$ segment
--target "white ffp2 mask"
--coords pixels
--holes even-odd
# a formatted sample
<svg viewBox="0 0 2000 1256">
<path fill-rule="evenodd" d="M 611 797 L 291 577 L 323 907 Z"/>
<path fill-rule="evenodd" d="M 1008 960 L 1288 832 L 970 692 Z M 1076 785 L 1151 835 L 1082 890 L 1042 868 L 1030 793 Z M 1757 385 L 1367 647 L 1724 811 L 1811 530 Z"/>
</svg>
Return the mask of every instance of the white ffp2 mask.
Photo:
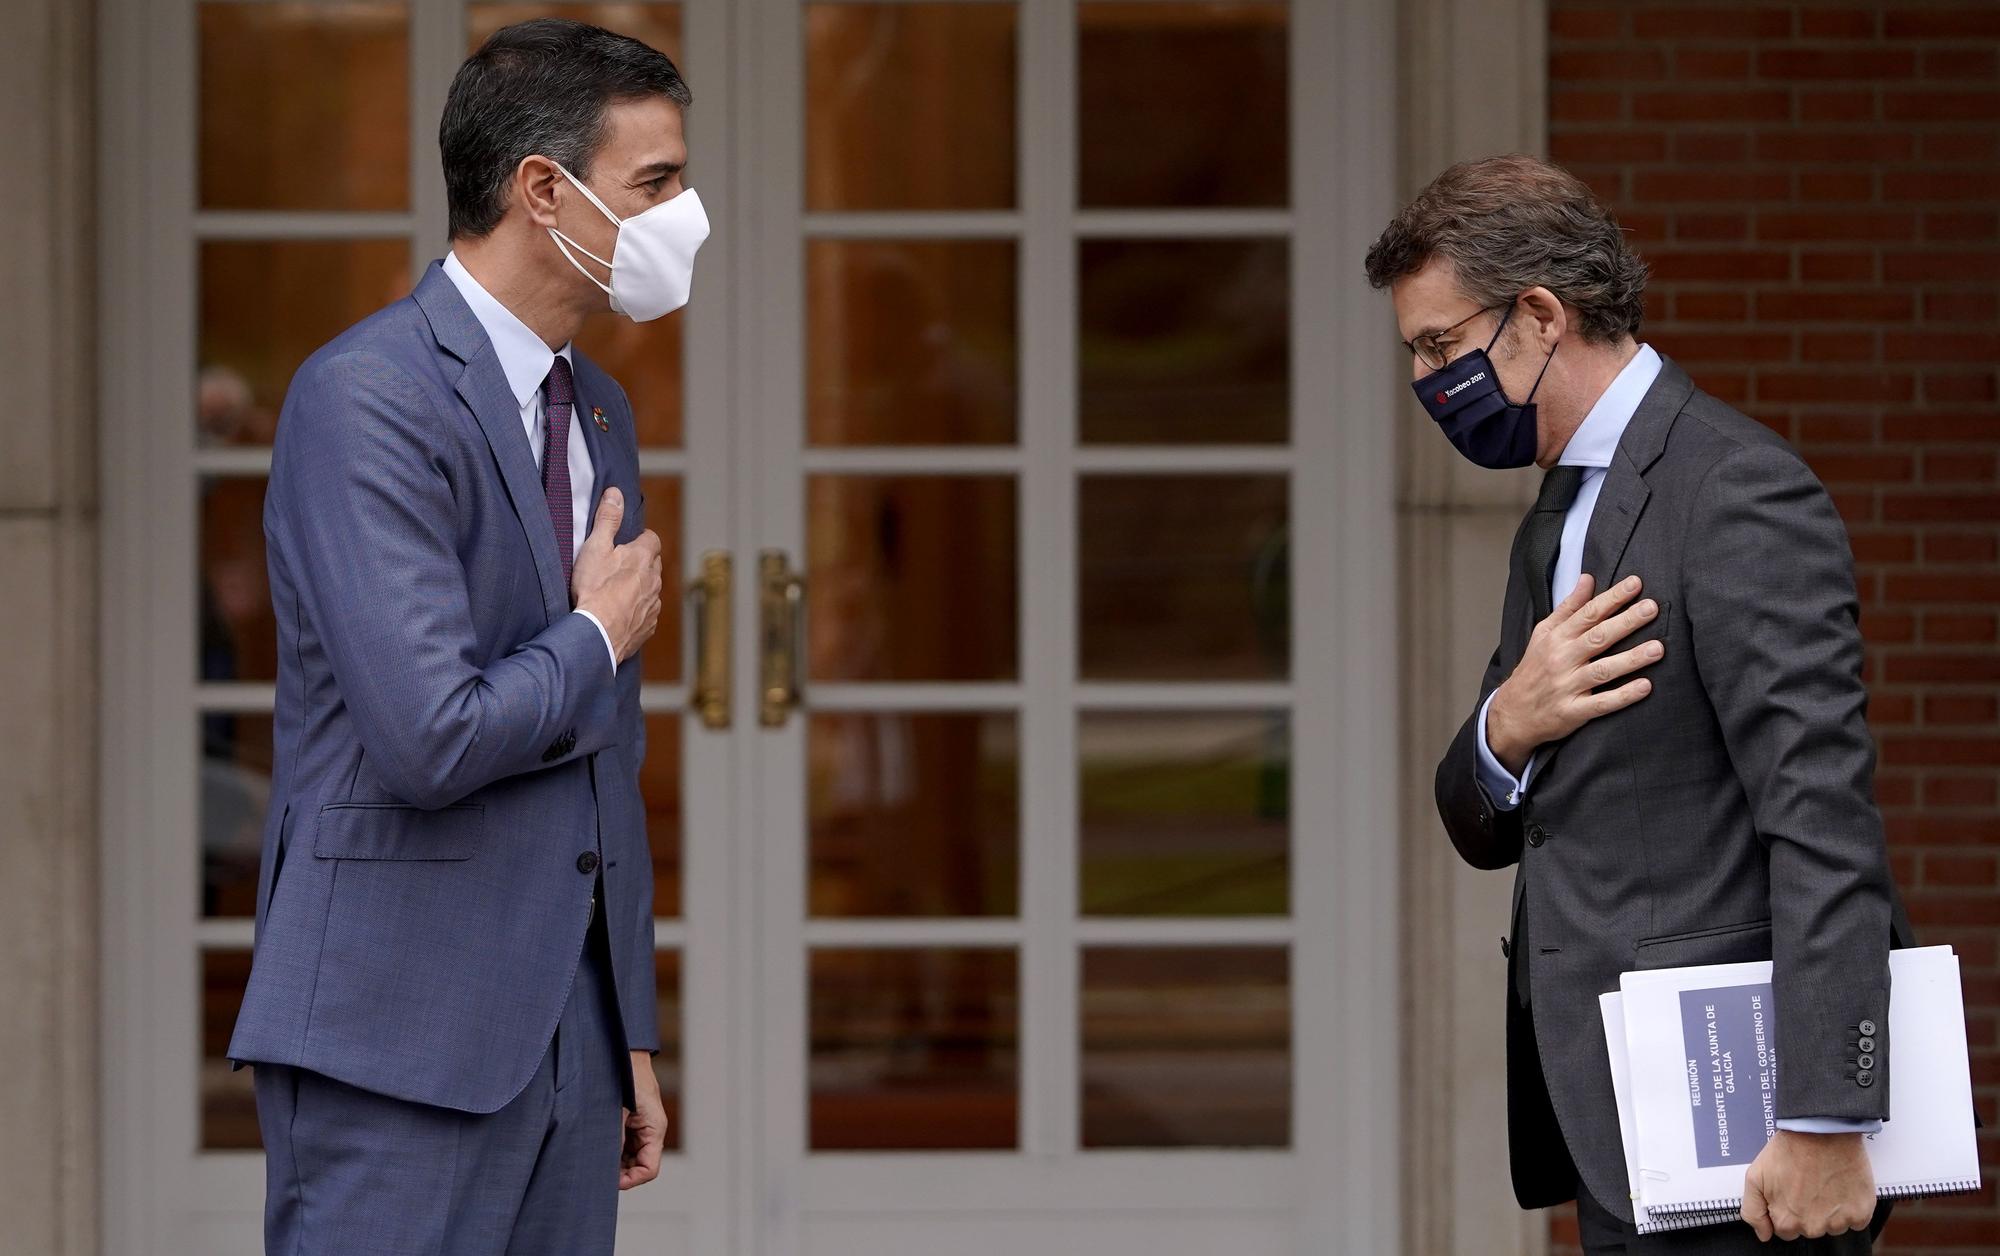
<svg viewBox="0 0 2000 1256">
<path fill-rule="evenodd" d="M 695 255 L 709 233 L 709 223 L 697 193 L 692 188 L 623 221 L 610 211 L 588 187 L 558 163 L 552 163 L 617 229 L 611 259 L 600 258 L 552 226 L 546 229 L 574 267 L 607 293 L 612 309 L 640 323 L 656 319 L 688 303 Z M 610 285 L 598 279 L 570 253 L 571 248 L 610 270 Z"/>
</svg>

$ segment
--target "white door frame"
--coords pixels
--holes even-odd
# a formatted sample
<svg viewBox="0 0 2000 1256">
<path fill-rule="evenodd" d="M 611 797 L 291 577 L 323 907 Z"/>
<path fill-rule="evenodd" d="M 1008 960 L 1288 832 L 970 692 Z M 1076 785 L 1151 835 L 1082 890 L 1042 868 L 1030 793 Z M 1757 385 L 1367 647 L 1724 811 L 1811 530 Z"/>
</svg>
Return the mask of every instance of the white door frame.
<svg viewBox="0 0 2000 1256">
<path fill-rule="evenodd" d="M 797 1147 L 803 1125 L 803 991 L 794 885 L 803 875 L 801 797 L 769 789 L 798 758 L 799 728 L 765 735 L 752 719 L 755 653 L 736 650 L 737 727 L 725 738 L 686 724 L 686 922 L 662 928 L 663 945 L 690 939 L 683 967 L 689 1154 L 626 1204 L 627 1232 L 649 1249 L 798 1256 L 801 1215 L 871 1211 L 931 1223 L 1018 1206 L 1087 1217 L 1260 1218 L 1257 1233 L 1300 1253 L 1391 1253 L 1400 1243 L 1396 654 L 1393 365 L 1372 347 L 1384 334 L 1379 303 L 1354 276 L 1363 249 L 1394 206 L 1396 13 L 1392 0 L 1296 0 L 1292 12 L 1293 206 L 1271 217 L 1292 235 L 1294 431 L 1290 458 L 1293 604 L 1294 679 L 1279 687 L 1294 719 L 1293 918 L 1274 931 L 1292 943 L 1294 1148 L 1286 1153 L 1096 1153 L 1075 1158 L 1076 942 L 1072 852 L 1074 732 L 1057 712 L 1068 679 L 1035 671 L 1034 658 L 1073 658 L 1069 568 L 1023 583 L 1024 770 L 1042 784 L 1023 800 L 1024 830 L 1054 823 L 1023 896 L 1022 983 L 1068 996 L 1023 1002 L 1024 1144 L 1020 1154 L 756 1159 L 761 1149 Z M 270 685 L 199 686 L 194 676 L 194 487 L 199 471 L 259 475 L 261 451 L 195 449 L 186 405 L 195 357 L 195 245 L 200 236 L 406 236 L 417 267 L 442 250 L 443 194 L 427 141 L 464 43 L 460 0 L 412 0 L 412 209 L 401 214 L 197 214 L 195 206 L 194 1 L 98 0 L 103 594 L 103 1234 L 107 1251 L 227 1251 L 255 1232 L 263 1169 L 257 1153 L 195 1153 L 198 944 L 248 944 L 247 923 L 197 921 L 193 722 L 198 710 L 267 707 Z M 741 72 L 799 64 L 794 0 L 684 0 L 686 63 L 704 98 L 731 104 L 691 117 L 702 179 L 741 203 L 725 220 L 766 248 L 737 249 L 721 230 L 705 249 L 700 314 L 689 317 L 686 455 L 646 459 L 648 472 L 734 464 L 743 492 L 730 497 L 725 476 L 687 475 L 685 565 L 735 537 L 738 642 L 754 627 L 755 549 L 770 544 L 801 552 L 797 496 L 764 492 L 775 456 L 796 470 L 797 440 L 776 451 L 730 435 L 776 422 L 795 434 L 799 392 L 798 74 Z M 1109 233 L 1215 230 L 1195 215 L 1077 215 L 1070 203 L 1075 26 L 1070 0 L 1022 0 L 1022 64 L 1048 67 L 1022 97 L 1022 311 L 1074 308 L 1072 224 Z M 1102 456 L 1071 447 L 1073 324 L 1028 318 L 1022 335 L 1023 546 L 1073 530 L 1073 470 Z M 1269 466 L 1270 450 L 1164 455 L 1154 467 Z M 773 1051 L 795 1053 L 786 1088 L 760 1085 Z M 1204 925 L 1200 936 L 1270 936 L 1273 925 Z M 679 708 L 682 686 L 648 687 L 649 709 Z M 1240 705 L 1242 685 L 1212 696 Z"/>
<path fill-rule="evenodd" d="M 804 555 L 801 481 L 808 471 L 1018 471 L 1022 568 L 1019 684 L 825 685 L 808 691 L 809 709 L 1018 709 L 1022 726 L 1022 915 L 1003 921 L 804 921 L 804 727 L 798 717 L 739 760 L 759 969 L 753 1042 L 761 1053 L 749 1177 L 738 1187 L 743 1227 L 757 1253 L 1068 1250 L 1087 1235 L 1098 1251 L 1175 1249 L 1387 1253 L 1400 1247 L 1400 1044 L 1395 593 L 1395 367 L 1380 299 L 1359 280 L 1359 258 L 1393 209 L 1396 154 L 1393 3 L 1298 3 L 1291 10 L 1292 207 L 1270 212 L 1079 212 L 1074 206 L 1075 0 L 1025 0 L 1020 4 L 1019 209 L 977 214 L 805 214 L 800 0 L 745 0 L 746 50 L 738 80 L 739 158 L 757 229 L 743 260 L 737 398 L 756 419 L 742 451 L 739 570 L 751 570 L 759 547 Z M 1074 698 L 1087 705 L 1288 707 L 1293 721 L 1293 916 L 1274 920 L 1079 921 L 1076 904 Z M 1076 685 L 1066 670 L 1075 648 L 1075 471 L 1267 470 L 1291 475 L 1293 680 L 1269 685 Z M 806 235 L 1008 237 L 1019 240 L 1021 444 L 997 449 L 803 450 L 803 239 Z M 1076 235 L 1290 235 L 1293 261 L 1292 446 L 1121 450 L 1075 444 Z M 1290 943 L 1295 1093 L 1292 1149 L 1280 1152 L 1077 1152 L 1078 943 L 1227 941 Z M 1015 944 L 1021 957 L 1022 1143 L 1015 1153 L 804 1154 L 807 945 Z M 755 690 L 755 659 L 739 658 L 738 684 Z M 754 593 L 745 587 L 737 613 L 754 615 Z M 1005 1210 L 1009 1225 L 973 1225 Z"/>
</svg>

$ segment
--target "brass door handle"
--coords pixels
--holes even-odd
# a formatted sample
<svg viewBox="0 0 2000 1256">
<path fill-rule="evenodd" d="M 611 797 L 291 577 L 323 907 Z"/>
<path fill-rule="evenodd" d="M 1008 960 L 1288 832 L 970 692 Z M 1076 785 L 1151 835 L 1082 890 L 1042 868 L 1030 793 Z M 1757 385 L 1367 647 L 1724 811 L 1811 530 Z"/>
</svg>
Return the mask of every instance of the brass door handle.
<svg viewBox="0 0 2000 1256">
<path fill-rule="evenodd" d="M 690 695 L 690 705 L 708 729 L 726 729 L 732 722 L 730 669 L 731 613 L 731 557 L 727 550 L 709 550 L 702 555 L 700 575 L 686 586 L 686 599 L 693 613 L 695 682 Z"/>
<path fill-rule="evenodd" d="M 760 552 L 760 638 L 761 650 L 760 683 L 761 687 L 760 722 L 767 727 L 783 727 L 791 711 L 800 705 L 802 698 L 801 676 L 804 650 L 804 608 L 805 582 L 802 575 L 793 571 L 783 550 L 769 549 Z"/>
</svg>

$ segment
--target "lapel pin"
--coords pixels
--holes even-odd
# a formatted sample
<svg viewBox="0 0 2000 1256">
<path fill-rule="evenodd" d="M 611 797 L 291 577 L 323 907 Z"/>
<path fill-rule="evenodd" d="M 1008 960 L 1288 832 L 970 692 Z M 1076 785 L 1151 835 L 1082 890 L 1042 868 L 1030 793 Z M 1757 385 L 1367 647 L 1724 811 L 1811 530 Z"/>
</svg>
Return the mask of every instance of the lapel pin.
<svg viewBox="0 0 2000 1256">
<path fill-rule="evenodd" d="M 609 432 L 610 425 L 601 408 L 593 406 L 592 413 L 596 425 L 600 431 Z"/>
</svg>

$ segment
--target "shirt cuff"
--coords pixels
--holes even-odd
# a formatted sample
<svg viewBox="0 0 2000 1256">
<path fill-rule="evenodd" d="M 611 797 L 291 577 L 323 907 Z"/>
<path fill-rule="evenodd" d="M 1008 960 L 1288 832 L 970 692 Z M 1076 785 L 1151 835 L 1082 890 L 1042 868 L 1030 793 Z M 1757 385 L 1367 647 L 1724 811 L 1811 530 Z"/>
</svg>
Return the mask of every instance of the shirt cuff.
<svg viewBox="0 0 2000 1256">
<path fill-rule="evenodd" d="M 619 666 L 615 649 L 603 624 L 593 613 L 579 608 L 573 612 L 584 616 L 596 627 L 605 644 L 614 674 Z"/>
<path fill-rule="evenodd" d="M 1477 745 L 1478 779 L 1497 809 L 1507 812 L 1516 809 L 1527 792 L 1535 769 L 1536 756 L 1532 756 L 1521 777 L 1517 778 L 1501 765 L 1490 749 L 1487 737 L 1487 715 L 1495 695 L 1489 695 L 1478 714 Z"/>
<path fill-rule="evenodd" d="M 1776 1128 L 1792 1132 L 1819 1134 L 1853 1133 L 1870 1134 L 1879 1132 L 1883 1123 L 1878 1119 L 1870 1119 L 1827 1117 L 1798 1117 L 1794 1118 L 1781 1118 L 1776 1121 Z"/>
</svg>

